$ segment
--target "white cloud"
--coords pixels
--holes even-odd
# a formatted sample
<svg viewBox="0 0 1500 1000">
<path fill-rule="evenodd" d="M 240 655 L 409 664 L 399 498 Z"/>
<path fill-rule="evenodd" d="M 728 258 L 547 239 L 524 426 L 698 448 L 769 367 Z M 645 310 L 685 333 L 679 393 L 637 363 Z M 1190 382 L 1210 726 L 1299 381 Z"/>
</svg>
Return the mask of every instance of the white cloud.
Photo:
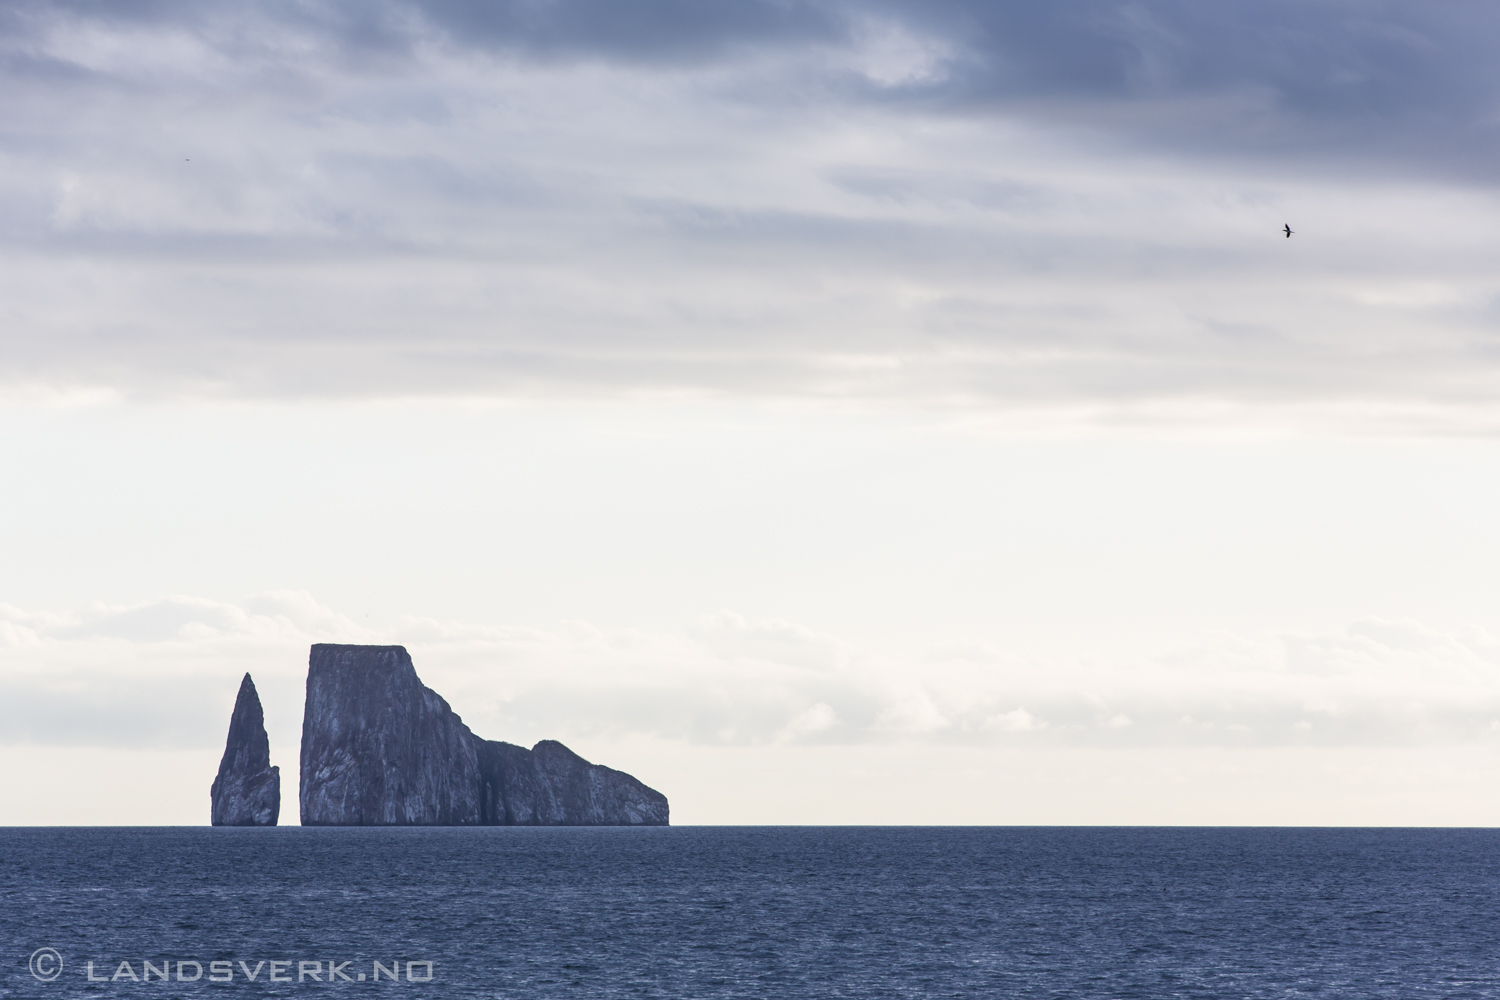
<svg viewBox="0 0 1500 1000">
<path fill-rule="evenodd" d="M 851 646 L 835 637 L 821 634 L 794 623 L 777 620 L 751 622 L 733 611 L 722 610 L 714 614 L 703 616 L 691 634 L 695 640 L 721 657 L 732 660 L 744 659 L 829 669 L 848 666 L 854 653 Z"/>
<path fill-rule="evenodd" d="M 918 34 L 897 21 L 871 19 L 864 23 L 858 33 L 856 44 L 842 59 L 835 57 L 835 64 L 846 64 L 880 87 L 929 86 L 943 82 L 948 76 L 948 65 L 955 55 L 954 46 L 944 38 Z"/>
<path fill-rule="evenodd" d="M 786 736 L 793 738 L 797 736 L 816 734 L 826 732 L 838 725 L 839 720 L 836 712 L 826 703 L 818 702 L 796 716 L 789 722 L 784 732 Z"/>
<path fill-rule="evenodd" d="M 0 742 L 106 746 L 213 746 L 221 739 L 240 673 L 249 669 L 263 688 L 284 764 L 294 752 L 307 645 L 321 641 L 401 643 L 411 650 L 423 679 L 447 698 L 481 736 L 527 743 L 542 738 L 655 738 L 701 745 L 717 744 L 1049 741 L 1049 745 L 1398 745 L 1489 740 L 1500 709 L 1500 648 L 1482 631 L 1445 635 L 1412 622 L 1366 619 L 1335 635 L 1295 634 L 1256 640 L 1220 635 L 1151 660 L 1104 667 L 1018 661 L 1000 664 L 956 659 L 902 663 L 786 622 L 756 622 L 724 610 L 677 634 L 602 629 L 575 622 L 551 630 L 513 629 L 408 617 L 380 629 L 361 627 L 302 592 L 276 592 L 237 605 L 176 596 L 129 607 L 91 605 L 72 613 L 45 614 L 0 607 L 0 635 L 7 644 Z"/>
<path fill-rule="evenodd" d="M 992 716 L 984 721 L 982 728 L 1008 732 L 1028 732 L 1046 728 L 1047 723 L 1036 718 L 1024 708 L 1017 708 L 1009 712 Z"/>
</svg>

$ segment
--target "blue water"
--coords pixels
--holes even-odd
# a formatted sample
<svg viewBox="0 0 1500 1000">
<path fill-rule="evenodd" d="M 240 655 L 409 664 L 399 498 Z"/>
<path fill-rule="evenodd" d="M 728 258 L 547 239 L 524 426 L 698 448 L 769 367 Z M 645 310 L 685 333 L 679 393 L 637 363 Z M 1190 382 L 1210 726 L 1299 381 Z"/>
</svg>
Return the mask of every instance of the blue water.
<svg viewBox="0 0 1500 1000">
<path fill-rule="evenodd" d="M 1500 830 L 994 828 L 288 829 L 141 828 L 0 829 L 0 997 L 264 997 L 368 996 L 526 998 L 711 997 L 1500 997 Z M 122 961 L 139 978 L 146 962 L 190 975 L 201 964 L 204 978 L 187 982 L 114 978 Z M 28 969 L 33 952 L 52 947 L 64 963 L 56 979 L 41 983 Z M 231 982 L 207 982 L 213 961 L 229 963 Z M 402 980 L 370 980 L 376 960 Z M 329 960 L 353 980 L 326 982 Z"/>
</svg>

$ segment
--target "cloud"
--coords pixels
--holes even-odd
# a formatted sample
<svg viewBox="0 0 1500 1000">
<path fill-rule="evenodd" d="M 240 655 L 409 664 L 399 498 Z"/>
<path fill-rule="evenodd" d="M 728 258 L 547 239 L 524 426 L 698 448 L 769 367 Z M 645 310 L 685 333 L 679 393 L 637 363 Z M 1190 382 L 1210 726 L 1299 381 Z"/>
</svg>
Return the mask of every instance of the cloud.
<svg viewBox="0 0 1500 1000">
<path fill-rule="evenodd" d="M 90 393 L 137 397 L 748 396 L 960 407 L 1129 425 L 1329 421 L 1385 431 L 1494 433 L 1495 207 L 1491 189 L 1496 71 L 1482 44 L 1496 16 L 1482 4 L 1089 2 L 1076 4 L 671 2 L 185 4 L 10 4 L 0 36 L 0 300 L 0 392 L 19 398 Z"/>
<path fill-rule="evenodd" d="M 998 730 L 1008 732 L 1025 732 L 1043 729 L 1047 726 L 1046 722 L 1038 719 L 1023 707 L 1004 713 L 995 715 L 985 720 L 982 728 Z"/>
<path fill-rule="evenodd" d="M 1489 5 L 1474 2 L 1419 6 L 1397 3 L 1294 2 L 1198 4 L 1183 0 L 1142 3 L 1094 0 L 1066 5 L 953 3 L 899 5 L 902 14 L 936 34 L 965 42 L 953 72 L 934 88 L 945 103 L 1000 113 L 1042 116 L 1084 124 L 1156 147 L 1224 160 L 1253 154 L 1267 162 L 1336 163 L 1341 170 L 1416 171 L 1483 181 L 1481 165 L 1494 151 L 1497 77 L 1482 40 L 1500 17 Z"/>
<path fill-rule="evenodd" d="M 854 652 L 850 645 L 834 637 L 818 633 L 794 623 L 777 620 L 751 622 L 735 612 L 724 610 L 715 614 L 703 616 L 690 634 L 705 648 L 726 659 L 758 661 L 830 669 L 848 666 Z"/>
<path fill-rule="evenodd" d="M 962 0 L 753 0 L 732 4 L 655 0 L 622 4 L 591 0 L 416 0 L 366 4 L 335 0 L 301 4 L 157 3 L 20 3 L 7 7 L 11 70 L 21 76 L 47 65 L 57 74 L 163 78 L 163 67 L 208 76 L 241 67 L 314 75 L 333 66 L 346 73 L 389 72 L 392 57 L 418 77 L 433 70 L 423 59 L 467 51 L 548 61 L 602 60 L 649 72 L 714 67 L 781 52 L 806 60 L 795 76 L 823 75 L 826 99 L 902 102 L 916 109 L 1070 120 L 1211 155 L 1254 150 L 1275 157 L 1331 156 L 1349 165 L 1376 158 L 1441 171 L 1476 171 L 1492 147 L 1497 77 L 1484 42 L 1500 15 L 1476 0 L 1438 5 L 1291 0 L 1203 5 L 1184 0 L 996 4 Z M 841 73 L 863 65 L 867 89 L 851 89 Z"/>
<path fill-rule="evenodd" d="M 0 673 L 0 743 L 73 746 L 200 747 L 222 744 L 240 675 L 252 671 L 266 703 L 268 723 L 282 738 L 281 762 L 293 745 L 285 740 L 287 729 L 300 720 L 300 702 L 293 700 L 305 669 L 306 646 L 313 641 L 359 641 L 368 635 L 340 616 L 319 607 L 306 594 L 277 592 L 238 605 L 187 596 L 171 596 L 126 607 L 94 603 L 67 614 L 34 613 L 0 605 L 0 646 L 6 657 Z"/>
<path fill-rule="evenodd" d="M 1392 746 L 1458 744 L 1500 738 L 1500 643 L 1479 630 L 1447 635 L 1413 622 L 1366 619 L 1338 633 L 1267 637 L 1212 636 L 1140 662 L 1103 665 L 1031 662 L 958 647 L 917 662 L 878 654 L 786 622 L 756 622 L 722 611 L 679 633 L 608 631 L 578 622 L 538 631 L 406 617 L 381 628 L 362 627 L 300 592 L 277 592 L 238 605 L 176 596 L 129 607 L 90 606 L 73 613 L 45 614 L 0 607 L 0 639 L 7 651 L 0 677 L 0 742 L 8 744 L 211 747 L 220 743 L 241 672 L 255 675 L 282 764 L 295 754 L 307 645 L 319 641 L 405 644 L 427 684 L 442 693 L 479 735 L 528 744 L 543 737 L 582 740 L 652 738 L 704 746 L 921 743 L 937 745 L 1094 746 Z"/>
</svg>

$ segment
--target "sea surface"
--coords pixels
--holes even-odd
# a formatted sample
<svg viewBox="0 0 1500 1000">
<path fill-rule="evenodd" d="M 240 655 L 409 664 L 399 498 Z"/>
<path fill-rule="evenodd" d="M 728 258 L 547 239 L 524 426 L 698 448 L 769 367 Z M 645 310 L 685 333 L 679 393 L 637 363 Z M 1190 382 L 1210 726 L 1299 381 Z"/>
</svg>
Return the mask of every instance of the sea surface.
<svg viewBox="0 0 1500 1000">
<path fill-rule="evenodd" d="M 1016 998 L 1500 997 L 1500 830 L 1163 828 L 287 828 L 0 828 L 0 997 L 143 997 L 826 998 L 971 997 Z"/>
</svg>

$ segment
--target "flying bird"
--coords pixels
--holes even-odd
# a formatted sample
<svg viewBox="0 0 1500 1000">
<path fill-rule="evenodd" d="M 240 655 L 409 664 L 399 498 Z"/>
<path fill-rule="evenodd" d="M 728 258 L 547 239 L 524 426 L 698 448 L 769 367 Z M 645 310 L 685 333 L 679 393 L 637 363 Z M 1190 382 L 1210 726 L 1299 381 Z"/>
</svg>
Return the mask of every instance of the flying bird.
<svg viewBox="0 0 1500 1000">
<path fill-rule="evenodd" d="M 1294 231 L 1290 229 L 1289 224 L 1284 224 L 1284 229 L 1286 238 L 1290 238 Z"/>
</svg>

